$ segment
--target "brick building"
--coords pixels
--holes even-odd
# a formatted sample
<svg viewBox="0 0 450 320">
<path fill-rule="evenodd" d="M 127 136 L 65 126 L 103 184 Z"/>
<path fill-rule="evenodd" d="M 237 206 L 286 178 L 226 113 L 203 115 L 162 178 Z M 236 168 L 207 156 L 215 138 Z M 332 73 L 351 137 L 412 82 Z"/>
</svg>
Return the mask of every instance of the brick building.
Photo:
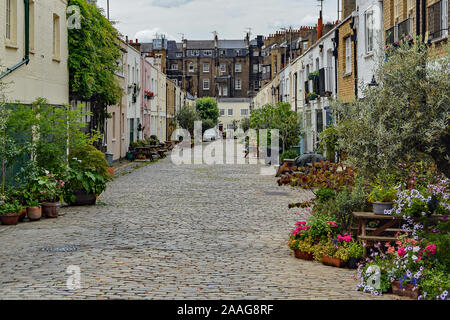
<svg viewBox="0 0 450 320">
<path fill-rule="evenodd" d="M 448 33 L 450 10 L 448 0 L 383 0 L 384 16 L 384 27 L 386 36 L 386 43 L 389 44 L 399 41 L 404 37 L 409 35 L 416 34 L 420 35 L 432 45 L 448 38 Z"/>
<path fill-rule="evenodd" d="M 191 40 L 183 39 L 182 43 L 157 38 L 150 43 L 134 43 L 135 47 L 139 49 L 143 55 L 155 58 L 155 65 L 161 64 L 160 70 L 167 74 L 168 78 L 196 97 L 237 98 L 247 98 L 255 96 L 261 85 L 261 66 L 262 61 L 261 48 L 263 44 L 263 37 L 259 36 L 251 41 L 248 34 L 243 40 L 220 40 L 217 34 L 213 40 Z"/>
</svg>

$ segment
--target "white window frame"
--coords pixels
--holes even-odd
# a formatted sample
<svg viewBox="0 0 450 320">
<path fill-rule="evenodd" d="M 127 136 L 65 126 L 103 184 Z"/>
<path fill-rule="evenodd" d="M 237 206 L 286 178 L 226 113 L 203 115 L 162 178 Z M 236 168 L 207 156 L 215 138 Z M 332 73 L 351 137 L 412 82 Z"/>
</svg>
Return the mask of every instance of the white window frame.
<svg viewBox="0 0 450 320">
<path fill-rule="evenodd" d="M 351 38 L 350 36 L 345 39 L 345 73 L 347 74 L 351 74 L 352 72 L 352 57 L 351 42 Z"/>
<path fill-rule="evenodd" d="M 442 0 L 441 3 L 441 19 L 440 26 L 441 24 L 442 37 L 448 37 L 448 26 L 449 28 L 448 21 L 448 1 Z"/>
<path fill-rule="evenodd" d="M 228 109 L 228 111 L 227 115 L 229 116 L 233 116 L 234 111 L 232 110 L 234 109 Z"/>
<path fill-rule="evenodd" d="M 372 10 L 367 10 L 365 14 L 365 30 L 366 54 L 369 54 L 373 52 L 374 46 L 374 11 Z"/>
<path fill-rule="evenodd" d="M 210 63 L 203 63 L 203 73 L 209 73 L 210 71 Z"/>
<path fill-rule="evenodd" d="M 191 73 L 195 72 L 195 69 L 194 64 L 195 63 L 191 62 L 189 64 L 189 72 Z"/>
<path fill-rule="evenodd" d="M 242 71 L 242 64 L 240 63 L 236 63 L 235 66 L 235 72 L 237 73 L 241 73 Z"/>
<path fill-rule="evenodd" d="M 221 109 L 219 110 L 220 116 L 224 117 L 222 116 L 225 116 L 225 109 Z"/>
<path fill-rule="evenodd" d="M 176 53 L 176 57 L 178 58 L 182 58 L 183 54 L 181 53 Z"/>
<path fill-rule="evenodd" d="M 206 56 L 212 56 L 212 50 L 203 50 L 203 55 Z"/>
<path fill-rule="evenodd" d="M 240 78 L 237 78 L 235 81 L 235 90 L 241 90 L 242 88 L 242 82 Z"/>
<path fill-rule="evenodd" d="M 203 79 L 203 90 L 210 90 L 210 80 L 208 79 Z"/>
<path fill-rule="evenodd" d="M 240 110 L 241 112 L 241 116 L 248 116 L 248 109 L 242 109 Z"/>
<path fill-rule="evenodd" d="M 408 11 L 412 10 L 415 6 L 415 0 L 407 0 L 407 9 Z"/>
<path fill-rule="evenodd" d="M 224 73 L 225 71 L 226 73 L 226 64 L 225 63 L 221 63 L 220 66 L 220 72 Z"/>
<path fill-rule="evenodd" d="M 55 14 L 53 14 L 53 57 L 54 59 L 58 59 L 60 58 L 60 54 L 61 48 L 60 49 L 61 43 L 61 19 L 59 15 Z"/>
<path fill-rule="evenodd" d="M 394 0 L 394 19 L 398 18 L 399 17 L 400 9 L 399 11 L 400 0 Z"/>
<path fill-rule="evenodd" d="M 223 96 L 226 97 L 228 96 L 228 88 L 229 87 L 225 86 L 223 88 Z"/>
<path fill-rule="evenodd" d="M 6 25 L 5 23 L 6 32 L 5 36 L 8 41 L 12 40 L 12 1 L 14 0 L 6 0 Z"/>
<path fill-rule="evenodd" d="M 178 70 L 178 64 L 172 64 L 171 66 L 171 70 Z"/>
</svg>

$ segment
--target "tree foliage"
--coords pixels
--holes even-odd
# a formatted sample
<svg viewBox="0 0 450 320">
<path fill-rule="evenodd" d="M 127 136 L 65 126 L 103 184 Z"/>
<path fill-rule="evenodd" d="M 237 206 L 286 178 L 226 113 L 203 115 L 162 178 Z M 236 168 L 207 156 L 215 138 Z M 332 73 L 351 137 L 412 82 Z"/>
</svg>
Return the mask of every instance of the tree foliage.
<svg viewBox="0 0 450 320">
<path fill-rule="evenodd" d="M 200 120 L 200 116 L 194 106 L 190 106 L 186 105 L 178 111 L 177 112 L 175 116 L 175 119 L 179 126 L 183 129 L 188 130 L 192 138 L 194 135 L 194 125 L 195 121 L 199 121 Z"/>
<path fill-rule="evenodd" d="M 347 154 L 349 164 L 361 168 L 367 176 L 374 176 L 382 169 L 389 171 L 397 168 L 399 163 L 410 163 L 428 159 L 432 159 L 439 170 L 448 177 L 450 176 L 450 126 L 450 67 L 449 44 L 443 45 L 444 55 L 440 57 L 435 56 L 419 38 L 412 41 L 404 41 L 397 47 L 387 47 L 386 52 L 386 59 L 380 63 L 375 74 L 380 86 L 363 88 L 364 99 L 357 100 L 347 105 L 338 103 L 333 108 L 339 120 L 337 127 L 338 141 L 340 148 Z"/>
<path fill-rule="evenodd" d="M 70 94 L 72 100 L 77 100 L 88 101 L 92 102 L 95 125 L 99 130 L 103 130 L 107 106 L 117 104 L 122 96 L 123 91 L 115 74 L 119 68 L 119 62 L 121 55 L 120 46 L 119 33 L 113 26 L 111 22 L 106 19 L 98 7 L 83 0 L 70 0 L 69 5 L 75 5 L 79 7 L 81 12 L 81 29 L 68 29 L 69 59 L 68 58 Z"/>
<path fill-rule="evenodd" d="M 201 98 L 197 100 L 196 104 L 196 108 L 202 120 L 205 120 L 210 119 L 214 125 L 215 126 L 218 122 L 219 115 L 219 111 L 217 103 L 215 99 L 210 97 L 204 97 L 206 98 Z"/>
<path fill-rule="evenodd" d="M 301 120 L 298 114 L 294 111 L 292 111 L 289 104 L 280 102 L 276 107 L 269 105 L 267 105 L 262 108 L 254 110 L 251 114 L 249 126 L 253 129 L 279 129 L 279 136 L 282 142 L 283 150 L 284 151 L 298 144 L 302 134 L 301 125 Z"/>
</svg>

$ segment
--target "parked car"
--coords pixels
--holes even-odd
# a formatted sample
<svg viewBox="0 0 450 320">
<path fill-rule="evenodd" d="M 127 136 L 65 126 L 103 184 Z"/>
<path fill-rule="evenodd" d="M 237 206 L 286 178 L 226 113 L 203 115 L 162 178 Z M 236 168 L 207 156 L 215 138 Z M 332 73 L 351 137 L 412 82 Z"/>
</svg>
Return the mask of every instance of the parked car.
<svg viewBox="0 0 450 320">
<path fill-rule="evenodd" d="M 203 135 L 203 141 L 214 141 L 218 139 L 218 134 L 216 130 L 217 129 L 207 129 Z"/>
</svg>

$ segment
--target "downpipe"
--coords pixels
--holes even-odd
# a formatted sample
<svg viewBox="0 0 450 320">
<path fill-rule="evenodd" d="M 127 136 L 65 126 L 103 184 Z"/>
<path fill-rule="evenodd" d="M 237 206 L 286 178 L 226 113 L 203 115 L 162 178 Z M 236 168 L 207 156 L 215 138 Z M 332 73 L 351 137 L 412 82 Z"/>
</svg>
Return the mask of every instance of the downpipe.
<svg viewBox="0 0 450 320">
<path fill-rule="evenodd" d="M 29 5 L 30 1 L 28 0 L 24 0 L 25 12 L 25 54 L 23 60 L 10 68 L 7 68 L 6 72 L 2 74 L 0 74 L 0 79 L 4 78 L 5 77 L 21 67 L 22 66 L 28 64 L 30 60 L 29 58 L 30 44 L 29 42 L 30 38 L 30 22 Z"/>
</svg>

